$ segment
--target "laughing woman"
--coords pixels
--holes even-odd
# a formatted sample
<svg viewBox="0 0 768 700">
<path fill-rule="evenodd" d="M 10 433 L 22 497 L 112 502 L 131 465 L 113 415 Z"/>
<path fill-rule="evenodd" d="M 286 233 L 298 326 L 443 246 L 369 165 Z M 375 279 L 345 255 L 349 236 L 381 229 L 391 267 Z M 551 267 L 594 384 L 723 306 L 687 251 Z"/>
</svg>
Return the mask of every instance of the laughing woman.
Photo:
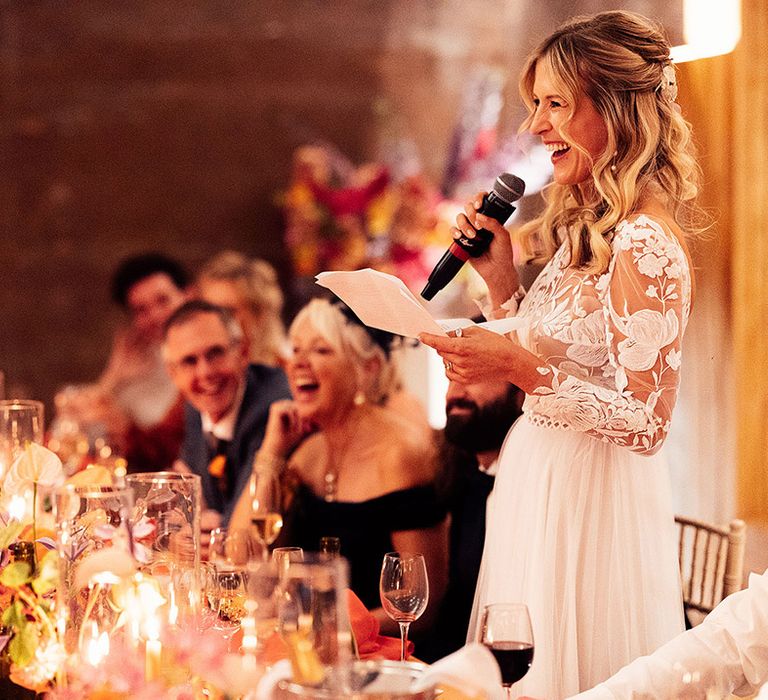
<svg viewBox="0 0 768 700">
<path fill-rule="evenodd" d="M 299 478 L 285 543 L 315 551 L 322 536 L 340 537 L 342 554 L 350 561 L 350 586 L 390 634 L 398 631 L 379 606 L 378 583 L 383 555 L 398 549 L 424 554 L 429 575 L 430 605 L 424 616 L 428 622 L 442 595 L 447 569 L 447 543 L 444 511 L 438 504 L 432 484 L 435 464 L 433 446 L 424 442 L 422 429 L 384 405 L 392 383 L 392 365 L 389 357 L 391 335 L 365 327 L 347 307 L 316 298 L 300 311 L 288 332 L 293 351 L 286 368 L 294 400 L 273 403 L 264 439 L 253 468 L 286 467 Z M 233 516 L 233 526 L 249 525 L 249 499 L 244 495 Z"/>
<path fill-rule="evenodd" d="M 520 230 L 522 241 L 549 261 L 527 293 L 520 289 L 508 232 L 478 211 L 479 197 L 468 203 L 453 235 L 474 236 L 476 229 L 487 228 L 496 233 L 489 252 L 472 262 L 487 282 L 496 315 L 515 314 L 524 324 L 511 340 L 476 328 L 457 338 L 423 337 L 442 356 L 449 379 L 460 382 L 506 379 L 525 390 L 524 418 L 515 423 L 502 448 L 494 491 L 489 501 L 486 539 L 470 634 L 475 632 L 484 604 L 519 601 L 530 608 L 536 652 L 530 671 L 514 689 L 523 696 L 565 698 L 604 680 L 635 657 L 649 653 L 682 630 L 682 608 L 670 486 L 665 461 L 658 452 L 669 430 L 680 378 L 682 340 L 692 303 L 693 279 L 685 238 L 695 232 L 697 168 L 692 154 L 690 130 L 676 101 L 677 84 L 668 44 L 659 28 L 644 18 L 627 12 L 608 12 L 568 22 L 543 42 L 528 59 L 519 85 L 530 114 L 524 125 L 551 153 L 554 175 L 543 214 Z"/>
</svg>

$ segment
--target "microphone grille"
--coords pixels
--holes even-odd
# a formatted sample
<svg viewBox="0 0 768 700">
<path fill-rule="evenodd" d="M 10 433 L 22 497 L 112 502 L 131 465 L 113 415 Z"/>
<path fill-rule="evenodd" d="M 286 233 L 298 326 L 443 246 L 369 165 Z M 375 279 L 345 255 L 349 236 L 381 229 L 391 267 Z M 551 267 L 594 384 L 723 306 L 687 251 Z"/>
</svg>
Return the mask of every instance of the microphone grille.
<svg viewBox="0 0 768 700">
<path fill-rule="evenodd" d="M 497 177 L 493 187 L 494 193 L 507 203 L 513 202 L 523 197 L 525 190 L 525 184 L 522 179 L 510 173 L 503 173 Z"/>
</svg>

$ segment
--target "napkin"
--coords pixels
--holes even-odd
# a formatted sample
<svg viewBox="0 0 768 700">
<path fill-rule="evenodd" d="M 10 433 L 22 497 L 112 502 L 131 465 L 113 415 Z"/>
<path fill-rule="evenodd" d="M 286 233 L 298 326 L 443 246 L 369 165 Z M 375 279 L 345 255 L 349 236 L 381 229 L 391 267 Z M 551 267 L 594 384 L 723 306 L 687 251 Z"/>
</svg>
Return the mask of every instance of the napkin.
<svg viewBox="0 0 768 700">
<path fill-rule="evenodd" d="M 452 698 L 481 698 L 485 700 L 503 700 L 502 680 L 498 666 L 491 652 L 479 643 L 470 643 L 452 654 L 425 668 L 424 672 L 412 683 L 411 692 L 418 692 L 438 684 L 444 691 L 441 697 L 445 700 Z"/>
<path fill-rule="evenodd" d="M 401 643 L 399 639 L 380 635 L 380 627 L 378 622 L 352 590 L 347 589 L 347 600 L 350 622 L 357 645 L 359 655 L 361 659 L 377 659 L 400 660 Z M 407 657 L 413 653 L 414 645 L 409 640 L 407 648 Z"/>
</svg>

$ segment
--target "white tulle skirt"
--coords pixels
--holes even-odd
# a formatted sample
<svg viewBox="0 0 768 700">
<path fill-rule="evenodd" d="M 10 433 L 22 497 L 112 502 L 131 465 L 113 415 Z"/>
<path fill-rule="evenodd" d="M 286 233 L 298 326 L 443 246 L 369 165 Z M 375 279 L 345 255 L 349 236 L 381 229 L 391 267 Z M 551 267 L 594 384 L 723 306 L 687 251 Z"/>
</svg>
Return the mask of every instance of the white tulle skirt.
<svg viewBox="0 0 768 700">
<path fill-rule="evenodd" d="M 535 653 L 531 670 L 514 688 L 515 694 L 552 700 L 568 697 L 602 682 L 633 659 L 652 651 L 684 629 L 670 482 L 663 457 L 641 456 L 578 432 L 535 426 L 523 415 L 511 429 L 502 449 L 495 486 L 488 502 L 487 533 L 468 639 L 476 640 L 483 606 L 495 602 L 525 602 L 529 607 L 534 633 Z"/>
</svg>

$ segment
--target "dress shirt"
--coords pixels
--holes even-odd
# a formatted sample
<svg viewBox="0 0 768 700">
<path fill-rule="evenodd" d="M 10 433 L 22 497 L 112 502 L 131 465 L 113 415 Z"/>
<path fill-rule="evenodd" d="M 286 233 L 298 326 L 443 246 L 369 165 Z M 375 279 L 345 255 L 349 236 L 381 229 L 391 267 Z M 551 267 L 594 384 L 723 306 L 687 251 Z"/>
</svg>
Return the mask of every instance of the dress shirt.
<svg viewBox="0 0 768 700">
<path fill-rule="evenodd" d="M 214 423 L 207 414 L 201 414 L 201 421 L 203 433 L 207 436 L 211 437 L 210 443 L 214 445 L 220 441 L 231 442 L 233 438 L 237 422 L 238 415 L 242 404 L 245 390 L 245 381 L 241 381 L 238 388 L 233 404 L 228 412 L 218 421 Z"/>
<path fill-rule="evenodd" d="M 681 686 L 682 671 L 696 671 L 715 682 L 722 697 L 731 692 L 741 696 L 754 694 L 760 686 L 768 682 L 768 570 L 761 575 L 751 573 L 748 588 L 729 596 L 698 626 L 678 636 L 648 656 L 640 658 L 625 667 L 605 682 L 574 697 L 580 700 L 611 700 L 649 697 L 654 698 L 675 697 Z"/>
</svg>

